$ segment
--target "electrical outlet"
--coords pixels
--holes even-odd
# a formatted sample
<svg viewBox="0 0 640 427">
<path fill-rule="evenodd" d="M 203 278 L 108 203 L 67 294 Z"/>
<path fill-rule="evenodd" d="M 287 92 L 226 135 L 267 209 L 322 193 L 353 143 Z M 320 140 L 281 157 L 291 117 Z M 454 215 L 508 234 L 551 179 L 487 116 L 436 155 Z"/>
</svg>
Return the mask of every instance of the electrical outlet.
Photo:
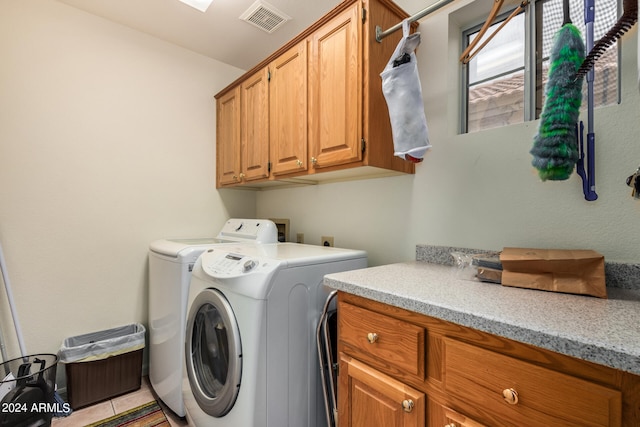
<svg viewBox="0 0 640 427">
<path fill-rule="evenodd" d="M 296 243 L 304 244 L 304 233 L 297 233 L 296 236 Z"/>
<path fill-rule="evenodd" d="M 324 246 L 334 247 L 334 237 L 332 236 L 322 236 L 321 239 L 321 244 Z"/>
</svg>

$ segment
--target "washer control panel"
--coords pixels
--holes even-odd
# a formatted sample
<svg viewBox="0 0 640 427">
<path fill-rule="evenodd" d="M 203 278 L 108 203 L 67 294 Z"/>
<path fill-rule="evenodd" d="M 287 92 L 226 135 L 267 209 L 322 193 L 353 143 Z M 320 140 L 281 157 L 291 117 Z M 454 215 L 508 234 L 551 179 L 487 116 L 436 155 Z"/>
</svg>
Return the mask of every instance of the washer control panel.
<svg viewBox="0 0 640 427">
<path fill-rule="evenodd" d="M 268 262 L 261 261 L 260 259 L 246 255 L 228 252 L 218 249 L 210 249 L 201 254 L 202 268 L 207 275 L 214 277 L 225 278 L 236 277 L 266 269 L 271 267 Z"/>
</svg>

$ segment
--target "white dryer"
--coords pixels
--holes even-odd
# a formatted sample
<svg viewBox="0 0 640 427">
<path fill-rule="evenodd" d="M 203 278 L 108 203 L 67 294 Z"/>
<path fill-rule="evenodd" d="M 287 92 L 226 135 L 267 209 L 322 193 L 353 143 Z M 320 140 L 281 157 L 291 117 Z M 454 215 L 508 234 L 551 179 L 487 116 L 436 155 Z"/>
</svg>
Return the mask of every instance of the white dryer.
<svg viewBox="0 0 640 427">
<path fill-rule="evenodd" d="M 316 325 L 329 291 L 323 284 L 323 275 L 367 267 L 367 254 L 363 251 L 287 243 L 260 245 L 228 245 L 215 247 L 203 252 L 193 269 L 188 301 L 183 390 L 187 419 L 190 424 L 202 427 L 314 427 L 327 426 L 315 338 Z"/>
<path fill-rule="evenodd" d="M 149 340 L 149 377 L 153 388 L 162 401 L 179 416 L 184 417 L 185 413 L 181 387 L 182 377 L 182 367 L 184 355 L 185 324 L 188 289 L 191 277 L 191 271 L 199 255 L 205 250 L 220 244 L 243 242 L 250 242 L 256 244 L 277 242 L 277 228 L 272 221 L 261 219 L 230 219 L 224 225 L 216 238 L 188 239 L 164 239 L 151 242 L 149 250 L 149 316 L 148 320 Z"/>
</svg>

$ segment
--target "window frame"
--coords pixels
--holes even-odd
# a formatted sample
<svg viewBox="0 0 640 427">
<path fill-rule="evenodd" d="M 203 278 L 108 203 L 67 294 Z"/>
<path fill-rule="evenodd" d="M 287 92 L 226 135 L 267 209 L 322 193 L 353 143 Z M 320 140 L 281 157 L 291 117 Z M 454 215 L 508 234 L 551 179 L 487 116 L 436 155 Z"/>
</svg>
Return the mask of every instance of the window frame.
<svg viewBox="0 0 640 427">
<path fill-rule="evenodd" d="M 538 34 L 538 20 L 543 19 L 543 6 L 545 2 L 550 0 L 530 0 L 529 4 L 523 9 L 525 29 L 524 40 L 524 54 L 523 123 L 533 121 L 538 119 L 542 109 L 544 97 L 543 74 L 543 63 L 542 40 L 537 40 L 538 37 L 542 38 L 542 34 Z M 469 134 L 468 124 L 469 80 L 469 67 L 461 64 L 460 77 L 460 115 L 458 123 L 459 134 Z M 481 28 L 483 21 L 461 27 L 460 52 L 464 51 L 468 43 L 468 36 Z M 621 102 L 621 43 L 616 43 L 617 72 L 616 81 L 617 88 L 615 101 L 608 105 Z M 518 5 L 514 5 L 507 10 L 497 16 L 492 25 L 502 22 Z M 617 17 L 621 15 L 622 1 L 616 0 L 616 7 Z M 482 131 L 496 128 L 479 129 L 478 131 Z M 541 97 L 536 93 L 541 91 Z M 536 49 L 537 44 L 541 49 Z"/>
<path fill-rule="evenodd" d="M 525 26 L 525 37 L 524 42 L 525 46 L 524 57 L 524 95 L 524 112 L 523 122 L 530 121 L 529 116 L 531 114 L 532 102 L 531 90 L 535 91 L 535 79 L 531 80 L 529 76 L 536 76 L 535 62 L 533 68 L 530 52 L 535 50 L 535 39 L 531 34 L 531 23 L 535 24 L 535 17 L 535 13 L 527 14 L 528 9 L 537 9 L 530 7 L 531 3 L 518 14 L 524 14 Z M 461 82 L 461 102 L 459 126 L 461 135 L 469 133 L 468 128 L 468 122 L 469 82 L 469 66 L 465 63 L 460 74 Z M 483 21 L 474 25 L 465 27 L 462 32 L 460 52 L 464 51 L 468 44 L 468 39 L 469 35 L 479 31 L 483 24 Z M 517 4 L 498 15 L 492 25 L 498 24 L 506 19 L 517 6 Z M 535 25 L 533 25 L 533 32 L 535 32 Z M 535 98 L 533 101 L 535 112 Z M 531 45 L 533 39 L 533 48 Z M 496 75 L 493 78 L 500 76 Z"/>
</svg>

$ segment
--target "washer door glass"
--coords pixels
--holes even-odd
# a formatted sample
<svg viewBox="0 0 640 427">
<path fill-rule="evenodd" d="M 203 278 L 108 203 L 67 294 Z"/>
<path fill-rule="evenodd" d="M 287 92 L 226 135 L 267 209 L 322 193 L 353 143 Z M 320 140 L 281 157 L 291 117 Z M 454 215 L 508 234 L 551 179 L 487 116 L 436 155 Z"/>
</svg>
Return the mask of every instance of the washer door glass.
<svg viewBox="0 0 640 427">
<path fill-rule="evenodd" d="M 222 293 L 214 289 L 205 289 L 195 299 L 191 306 L 188 318 L 186 340 L 185 344 L 187 373 L 192 391 L 195 398 L 202 410 L 213 417 L 222 417 L 230 411 L 236 400 L 240 387 L 242 367 L 242 351 L 239 330 L 236 319 L 231 306 Z"/>
</svg>

